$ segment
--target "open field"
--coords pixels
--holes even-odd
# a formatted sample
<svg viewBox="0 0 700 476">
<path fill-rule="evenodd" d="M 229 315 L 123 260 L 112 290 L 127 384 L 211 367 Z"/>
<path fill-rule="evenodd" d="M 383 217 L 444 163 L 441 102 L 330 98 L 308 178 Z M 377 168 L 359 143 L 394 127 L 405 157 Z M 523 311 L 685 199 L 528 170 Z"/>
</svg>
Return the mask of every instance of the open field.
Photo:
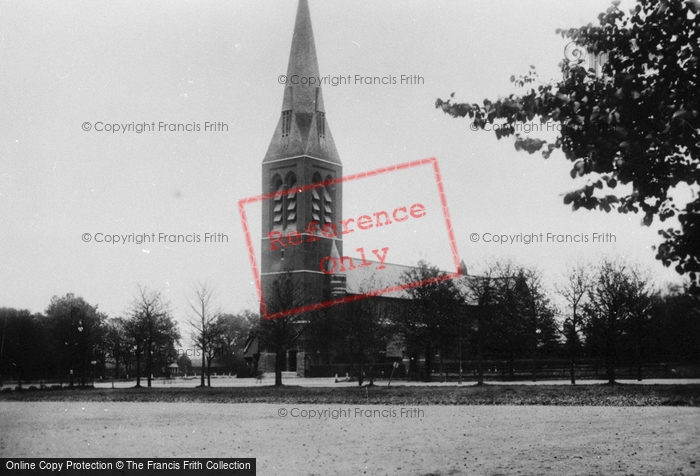
<svg viewBox="0 0 700 476">
<path fill-rule="evenodd" d="M 663 407 L 527 406 L 359 405 L 242 403 L 244 404 L 135 402 L 6 402 L 0 402 L 0 455 L 8 457 L 256 457 L 259 475 L 465 475 L 469 474 L 490 475 L 655 475 L 700 473 L 700 408 Z"/>
<path fill-rule="evenodd" d="M 368 387 L 346 386 L 335 388 L 291 386 L 276 387 L 259 385 L 246 387 L 178 388 L 157 387 L 151 388 L 103 388 L 26 390 L 0 393 L 0 401 L 143 402 L 249 403 L 294 404 L 327 404 L 427 405 L 524 405 L 639 406 L 700 406 L 700 384 L 674 385 L 600 385 L 529 385 L 441 386 L 437 385 L 425 386 Z"/>
</svg>

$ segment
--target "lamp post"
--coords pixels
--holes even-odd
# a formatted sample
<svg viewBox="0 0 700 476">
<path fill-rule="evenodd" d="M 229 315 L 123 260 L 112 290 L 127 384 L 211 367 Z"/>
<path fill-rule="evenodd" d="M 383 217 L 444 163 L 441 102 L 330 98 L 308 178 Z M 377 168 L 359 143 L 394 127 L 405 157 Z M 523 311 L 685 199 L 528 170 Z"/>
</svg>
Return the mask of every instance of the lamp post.
<svg viewBox="0 0 700 476">
<path fill-rule="evenodd" d="M 75 337 L 75 333 L 74 329 L 75 325 L 75 315 L 77 308 L 71 305 L 70 313 L 71 317 L 70 338 L 70 366 L 69 387 L 72 388 L 74 387 L 74 359 Z"/>
<path fill-rule="evenodd" d="M 534 383 L 537 379 L 537 365 L 536 361 L 537 357 L 537 348 L 540 332 L 541 334 L 541 329 L 537 328 L 535 331 L 532 348 L 532 380 Z"/>
</svg>

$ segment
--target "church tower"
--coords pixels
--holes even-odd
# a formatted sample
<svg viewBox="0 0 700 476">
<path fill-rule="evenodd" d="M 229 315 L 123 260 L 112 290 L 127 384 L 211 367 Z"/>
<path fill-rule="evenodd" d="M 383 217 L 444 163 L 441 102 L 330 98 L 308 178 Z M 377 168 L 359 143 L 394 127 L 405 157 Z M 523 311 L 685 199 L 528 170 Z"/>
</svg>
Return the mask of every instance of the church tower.
<svg viewBox="0 0 700 476">
<path fill-rule="evenodd" d="M 322 265 L 325 256 L 342 256 L 342 244 L 340 222 L 342 218 L 342 184 L 327 183 L 342 176 L 342 167 L 326 117 L 321 87 L 319 70 L 308 4 L 307 0 L 299 0 L 280 117 L 262 165 L 263 194 L 275 194 L 263 203 L 261 274 L 263 293 L 269 311 L 272 286 L 276 279 L 286 276 L 291 276 L 298 291 L 303 292 L 302 302 L 295 302 L 293 307 L 326 301 L 332 298 L 331 275 L 323 272 Z M 330 224 L 336 225 L 338 232 L 334 238 L 322 233 L 323 228 Z M 326 183 L 327 184 L 301 192 L 305 185 Z M 337 276 L 332 286 L 337 291 Z"/>
</svg>

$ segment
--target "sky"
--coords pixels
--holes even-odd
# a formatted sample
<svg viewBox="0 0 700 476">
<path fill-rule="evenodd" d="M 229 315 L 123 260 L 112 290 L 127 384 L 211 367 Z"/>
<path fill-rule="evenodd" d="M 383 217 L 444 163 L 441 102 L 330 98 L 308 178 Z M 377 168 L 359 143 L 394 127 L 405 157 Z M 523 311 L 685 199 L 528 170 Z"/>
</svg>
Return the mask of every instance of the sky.
<svg viewBox="0 0 700 476">
<path fill-rule="evenodd" d="M 287 71 L 297 1 L 238 1 L 0 2 L 0 305 L 43 313 L 53 296 L 74 292 L 112 317 L 124 315 L 140 284 L 163 292 L 184 332 L 194 283 L 206 282 L 215 287 L 220 308 L 227 313 L 259 307 L 238 208 L 239 200 L 262 193 L 261 164 L 280 116 L 284 88 L 277 79 Z M 517 92 L 508 79 L 535 66 L 543 83 L 557 78 L 566 43 L 554 30 L 588 24 L 610 5 L 608 1 L 538 0 L 409 1 L 309 0 L 321 76 L 396 77 L 396 84 L 347 84 L 322 86 L 326 114 L 346 175 L 433 157 L 437 159 L 459 256 L 473 273 L 491 259 L 509 259 L 541 269 L 550 285 L 561 279 L 568 263 L 621 255 L 649 269 L 657 283 L 681 279 L 654 259 L 653 246 L 660 244 L 658 221 L 648 228 L 640 226 L 641 216 L 580 210 L 575 212 L 562 203 L 563 194 L 581 185 L 569 176 L 571 165 L 558 151 L 549 159 L 514 151 L 512 139 L 497 140 L 493 132 L 471 131 L 469 120 L 453 119 L 433 107 L 437 98 L 479 102 Z M 421 258 L 452 272 L 453 262 L 433 171 L 425 166 L 344 184 L 344 217 L 424 202 L 427 216 L 370 234 L 349 235 L 344 242 L 345 255 L 363 247 L 388 247 L 387 262 L 412 266 Z M 588 243 L 494 243 L 492 235 L 541 234 L 587 236 Z M 247 212 L 256 247 L 260 236 L 260 211 L 252 206 Z M 160 234 L 190 236 L 195 242 L 169 243 L 158 239 Z M 178 124 L 200 130 L 158 131 L 159 123 Z M 615 242 L 591 242 L 594 233 L 615 235 Z M 104 242 L 111 235 L 132 236 L 130 243 Z M 111 124 L 132 125 L 129 132 L 110 132 Z M 421 77 L 417 84 L 400 84 L 401 75 Z M 137 124 L 155 124 L 156 130 L 135 133 Z M 135 243 L 136 236 L 155 236 L 155 242 Z M 204 242 L 206 232 L 220 240 Z M 205 132 L 206 123 L 219 125 Z"/>
</svg>

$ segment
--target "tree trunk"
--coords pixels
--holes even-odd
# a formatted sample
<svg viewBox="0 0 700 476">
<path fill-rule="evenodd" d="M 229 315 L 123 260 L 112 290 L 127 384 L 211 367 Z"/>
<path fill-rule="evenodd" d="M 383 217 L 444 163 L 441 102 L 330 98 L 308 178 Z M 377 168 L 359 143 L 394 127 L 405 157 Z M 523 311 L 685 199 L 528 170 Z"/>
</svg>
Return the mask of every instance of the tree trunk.
<svg viewBox="0 0 700 476">
<path fill-rule="evenodd" d="M 610 384 L 614 384 L 615 382 L 615 372 L 613 359 L 608 350 L 608 354 L 606 360 L 606 375 L 608 379 L 608 383 Z"/>
<path fill-rule="evenodd" d="M 282 386 L 282 373 L 285 360 L 285 355 L 283 350 L 278 349 L 276 353 L 275 364 L 275 386 Z"/>
<path fill-rule="evenodd" d="M 532 348 L 532 367 L 531 371 L 532 375 L 532 381 L 536 383 L 537 377 L 536 362 L 537 352 L 536 347 L 536 343 L 535 343 Z"/>
<path fill-rule="evenodd" d="M 635 345 L 636 349 L 635 349 L 637 369 L 637 380 L 642 382 L 642 367 L 640 347 L 640 324 L 637 320 L 637 326 L 635 340 Z"/>
<path fill-rule="evenodd" d="M 141 377 L 141 372 L 140 361 L 141 351 L 139 347 L 137 347 L 136 352 L 136 376 L 137 374 L 136 381 L 136 387 L 141 387 L 140 381 Z"/>
<path fill-rule="evenodd" d="M 358 385 L 361 387 L 364 381 L 364 357 L 362 353 L 359 353 L 359 366 L 358 381 Z"/>
<path fill-rule="evenodd" d="M 424 377 L 424 381 L 429 382 L 432 380 L 432 348 L 430 345 L 426 345 L 426 350 L 424 370 L 425 374 Z"/>
<path fill-rule="evenodd" d="M 508 363 L 509 367 L 509 375 L 511 380 L 514 379 L 514 352 L 511 350 L 509 353 Z"/>
<path fill-rule="evenodd" d="M 611 323 L 608 330 L 606 342 L 606 373 L 608 380 L 609 384 L 615 384 L 615 330 L 614 325 L 615 324 Z"/>
<path fill-rule="evenodd" d="M 207 386 L 210 387 L 211 387 L 211 357 L 209 357 L 207 363 Z"/>
<path fill-rule="evenodd" d="M 86 355 L 84 351 L 83 353 L 82 365 L 81 374 L 81 386 L 85 387 L 86 385 L 86 366 L 87 368 Z"/>
<path fill-rule="evenodd" d="M 148 343 L 146 350 L 146 355 L 147 385 L 148 388 L 151 388 L 152 384 L 152 360 L 151 343 Z"/>
<path fill-rule="evenodd" d="M 479 326 L 477 332 L 477 354 L 478 352 L 477 361 L 477 385 L 483 385 L 484 381 L 483 370 L 483 350 L 481 320 L 480 318 L 477 322 Z"/>
<path fill-rule="evenodd" d="M 206 361 L 205 360 L 205 353 L 204 348 L 201 349 L 202 353 L 201 368 L 200 387 L 205 387 L 205 375 L 204 377 Z"/>
<path fill-rule="evenodd" d="M 575 376 L 575 359 L 573 346 L 571 346 L 570 351 L 571 351 L 570 366 L 570 374 L 571 384 L 575 384 L 576 383 Z"/>
</svg>

